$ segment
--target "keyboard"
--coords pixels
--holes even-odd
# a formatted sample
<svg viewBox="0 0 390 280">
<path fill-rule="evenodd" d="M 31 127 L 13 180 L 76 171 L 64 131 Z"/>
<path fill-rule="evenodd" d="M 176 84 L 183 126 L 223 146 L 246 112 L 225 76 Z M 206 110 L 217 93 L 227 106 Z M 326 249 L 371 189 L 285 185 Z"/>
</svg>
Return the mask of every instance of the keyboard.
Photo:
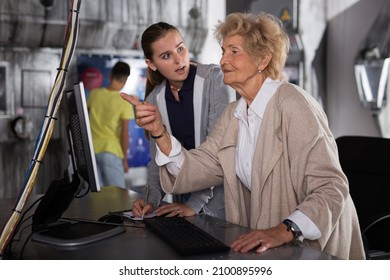
<svg viewBox="0 0 390 280">
<path fill-rule="evenodd" d="M 185 219 L 181 217 L 156 217 L 152 218 L 144 219 L 145 226 L 150 229 L 181 255 L 209 254 L 229 251 L 230 247 L 226 245 L 211 235 Z"/>
</svg>

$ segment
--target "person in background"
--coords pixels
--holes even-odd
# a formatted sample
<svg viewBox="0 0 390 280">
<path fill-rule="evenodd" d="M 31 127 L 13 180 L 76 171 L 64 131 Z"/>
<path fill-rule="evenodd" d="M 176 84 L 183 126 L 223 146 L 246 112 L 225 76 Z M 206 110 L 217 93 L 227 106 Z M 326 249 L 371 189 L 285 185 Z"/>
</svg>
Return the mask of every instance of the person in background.
<svg viewBox="0 0 390 280">
<path fill-rule="evenodd" d="M 127 157 L 127 151 L 129 144 L 129 120 L 134 117 L 133 106 L 124 103 L 120 96 L 119 92 L 124 86 L 130 74 L 130 67 L 126 62 L 118 61 L 113 67 L 110 73 L 109 86 L 91 90 L 87 102 L 89 113 L 91 130 L 96 160 L 100 183 L 103 186 L 118 186 L 125 189 L 125 174 L 128 170 Z"/>
<path fill-rule="evenodd" d="M 247 252 L 251 250 L 261 253 L 290 242 L 302 242 L 306 245 L 342 259 L 365 259 L 364 250 L 356 210 L 350 195 L 347 179 L 340 166 L 335 140 L 329 128 L 326 115 L 314 98 L 301 88 L 282 79 L 282 74 L 289 48 L 289 39 L 279 19 L 267 13 L 254 14 L 234 13 L 227 16 L 224 22 L 218 22 L 215 34 L 221 44 L 222 52 L 221 64 L 225 83 L 233 87 L 241 97 L 238 101 L 231 103 L 217 121 L 211 134 L 199 148 L 188 151 L 164 127 L 164 121 L 155 105 L 140 103 L 136 97 L 121 96 L 135 106 L 136 122 L 154 136 L 164 135 L 156 140 L 158 148 L 156 162 L 160 167 L 162 187 L 167 193 L 181 193 L 200 190 L 209 186 L 223 183 L 225 188 L 226 221 L 252 228 L 252 232 L 238 236 L 230 247 L 237 252 Z"/>
<path fill-rule="evenodd" d="M 199 146 L 210 132 L 217 118 L 235 95 L 232 89 L 223 84 L 223 73 L 218 65 L 208 65 L 190 62 L 189 51 L 179 30 L 175 27 L 165 22 L 158 22 L 148 27 L 142 34 L 141 43 L 148 69 L 146 91 L 146 102 L 158 106 L 165 124 L 164 129 L 173 135 L 189 150 Z M 161 187 L 159 177 L 159 169 L 154 160 L 156 152 L 155 140 L 159 139 L 162 135 L 151 135 L 150 140 L 150 148 L 151 160 L 148 165 L 148 177 L 147 182 L 149 189 L 148 203 L 144 206 L 144 199 L 137 199 L 133 205 L 133 214 L 141 217 L 143 212 L 147 213 L 156 208 L 157 215 L 178 216 L 193 216 L 202 210 L 207 214 L 221 219 L 225 218 L 223 187 L 217 185 L 202 191 L 189 193 L 184 195 L 174 196 L 174 203 L 160 204 L 165 195 Z"/>
</svg>

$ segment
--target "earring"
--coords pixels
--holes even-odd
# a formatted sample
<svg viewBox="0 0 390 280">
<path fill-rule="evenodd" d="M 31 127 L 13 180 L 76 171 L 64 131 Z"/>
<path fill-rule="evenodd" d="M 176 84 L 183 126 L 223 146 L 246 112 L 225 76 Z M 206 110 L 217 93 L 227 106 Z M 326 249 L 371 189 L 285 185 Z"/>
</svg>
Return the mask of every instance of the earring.
<svg viewBox="0 0 390 280">
<path fill-rule="evenodd" d="M 258 73 L 259 74 L 261 74 L 263 70 L 260 70 L 259 68 Z"/>
</svg>

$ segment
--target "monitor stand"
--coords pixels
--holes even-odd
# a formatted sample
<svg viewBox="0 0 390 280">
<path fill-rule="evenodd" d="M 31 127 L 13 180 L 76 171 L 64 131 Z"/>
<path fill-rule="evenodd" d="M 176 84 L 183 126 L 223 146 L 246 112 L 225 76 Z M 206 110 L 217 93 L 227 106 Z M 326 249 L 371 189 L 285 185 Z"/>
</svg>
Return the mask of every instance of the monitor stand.
<svg viewBox="0 0 390 280">
<path fill-rule="evenodd" d="M 77 221 L 79 222 L 64 222 L 60 221 L 54 225 L 48 227 L 42 231 L 36 232 L 32 235 L 32 240 L 35 241 L 62 247 L 67 247 L 78 246 L 101 240 L 125 232 L 125 227 L 121 225 L 117 225 L 105 223 Z"/>
</svg>

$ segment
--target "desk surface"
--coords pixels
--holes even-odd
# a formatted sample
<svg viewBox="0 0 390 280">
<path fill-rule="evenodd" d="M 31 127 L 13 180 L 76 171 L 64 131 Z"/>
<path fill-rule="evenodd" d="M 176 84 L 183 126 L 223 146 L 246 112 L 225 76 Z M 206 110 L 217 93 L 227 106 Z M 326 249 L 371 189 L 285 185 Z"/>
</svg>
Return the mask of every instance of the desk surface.
<svg viewBox="0 0 390 280">
<path fill-rule="evenodd" d="M 251 252 L 246 254 L 231 252 L 203 255 L 195 255 L 184 258 L 178 254 L 151 231 L 145 228 L 126 227 L 126 232 L 100 241 L 72 248 L 60 248 L 28 240 L 22 254 L 22 248 L 31 231 L 31 226 L 22 231 L 20 240 L 12 242 L 12 258 L 19 259 L 67 260 L 80 259 L 88 260 L 97 259 L 108 260 L 141 259 L 215 259 L 219 260 L 230 259 L 241 260 L 264 259 L 268 260 L 289 259 L 334 259 L 332 257 L 313 249 L 294 244 L 272 249 L 262 254 Z M 81 199 L 75 199 L 63 216 L 68 218 L 96 220 L 110 211 L 117 211 L 130 208 L 132 203 L 138 196 L 137 192 L 129 191 L 114 187 L 104 187 L 100 193 L 90 193 Z M 239 235 L 249 231 L 249 229 L 204 215 L 198 215 L 187 219 L 228 245 Z M 0 226 L 4 225 L 14 203 L 12 199 L 2 199 L 0 203 Z M 34 202 L 34 197 L 29 200 L 30 204 Z M 18 232 L 16 239 L 20 238 Z"/>
</svg>

